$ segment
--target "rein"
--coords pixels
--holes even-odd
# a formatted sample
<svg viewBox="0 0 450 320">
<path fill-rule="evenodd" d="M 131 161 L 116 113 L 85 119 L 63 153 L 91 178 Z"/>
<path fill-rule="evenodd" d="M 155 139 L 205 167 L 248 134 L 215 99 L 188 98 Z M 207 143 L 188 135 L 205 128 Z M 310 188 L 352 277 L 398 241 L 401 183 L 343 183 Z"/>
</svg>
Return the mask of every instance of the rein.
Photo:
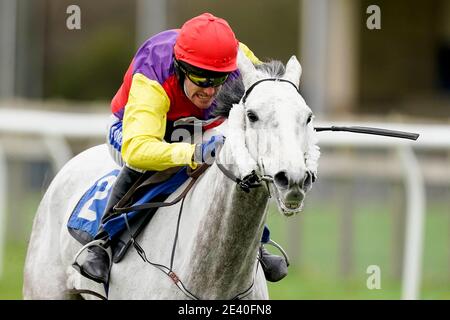
<svg viewBox="0 0 450 320">
<path fill-rule="evenodd" d="M 173 264 L 175 257 L 175 253 L 184 201 L 186 196 L 197 180 L 211 165 L 205 163 L 196 170 L 188 173 L 191 178 L 190 182 L 180 195 L 170 202 L 160 202 L 148 203 L 140 205 L 125 207 L 120 207 L 129 200 L 133 193 L 144 179 L 139 179 L 130 189 L 114 208 L 114 210 L 117 214 L 122 213 L 145 210 L 147 209 L 171 206 L 181 201 L 181 205 L 179 210 L 175 235 L 171 254 L 170 267 L 150 261 L 147 257 L 145 251 L 136 240 L 131 230 L 126 213 L 122 214 L 134 248 L 143 261 L 158 269 L 169 277 L 180 290 L 189 298 L 193 300 L 199 300 L 201 299 L 188 290 L 178 276 L 173 270 Z M 261 178 L 254 172 L 243 179 L 236 178 L 232 172 L 228 170 L 220 164 L 216 162 L 223 173 L 229 178 L 238 183 L 244 191 L 249 192 L 250 188 L 254 188 L 260 186 Z M 103 300 L 108 299 L 95 291 L 80 289 L 66 290 L 70 294 L 91 294 Z M 251 293 L 256 278 L 253 278 L 251 285 L 246 289 L 229 300 L 239 300 L 244 298 Z M 255 273 L 255 277 L 258 271 L 259 265 L 258 263 Z"/>
<path fill-rule="evenodd" d="M 197 180 L 210 166 L 209 164 L 205 163 L 196 170 L 191 175 L 192 180 L 182 193 L 175 199 L 171 202 L 168 203 L 164 202 L 158 202 L 123 208 L 115 208 L 116 213 L 117 212 L 137 211 L 157 207 L 169 206 L 173 205 L 181 201 L 181 205 L 179 210 L 175 235 L 171 254 L 170 267 L 150 261 L 147 257 L 144 250 L 135 239 L 131 231 L 126 213 L 123 215 L 133 246 L 141 258 L 146 262 L 160 270 L 169 277 L 180 290 L 189 298 L 193 300 L 199 300 L 201 299 L 187 289 L 179 277 L 173 270 L 173 264 L 175 257 L 175 253 L 178 237 L 181 218 L 185 198 L 188 192 Z M 250 294 L 254 284 L 254 279 L 247 289 L 230 299 L 231 300 L 240 300 Z M 224 168 L 228 173 L 234 176 L 232 173 Z M 259 265 L 257 265 L 255 276 L 258 270 Z M 228 178 L 232 176 L 225 174 Z M 253 188 L 253 184 L 248 184 Z"/>
<path fill-rule="evenodd" d="M 266 186 L 270 197 L 270 191 L 267 183 L 273 182 L 273 177 L 269 175 L 265 175 L 264 173 L 261 175 L 257 173 L 253 169 L 251 173 L 241 179 L 237 177 L 220 162 L 218 154 L 220 152 L 216 152 L 217 154 L 215 162 L 218 167 L 224 174 L 227 177 L 236 183 L 244 192 L 249 193 L 250 189 L 259 187 L 262 185 L 261 182 L 266 182 Z M 244 105 L 248 97 L 255 87 L 259 84 L 266 81 L 283 82 L 289 83 L 295 88 L 296 92 L 300 94 L 300 93 L 296 85 L 292 82 L 288 80 L 277 78 L 266 78 L 257 81 L 250 86 L 245 92 L 241 100 Z M 216 150 L 221 147 L 216 142 Z M 264 172 L 264 166 L 261 160 L 261 165 Z"/>
</svg>

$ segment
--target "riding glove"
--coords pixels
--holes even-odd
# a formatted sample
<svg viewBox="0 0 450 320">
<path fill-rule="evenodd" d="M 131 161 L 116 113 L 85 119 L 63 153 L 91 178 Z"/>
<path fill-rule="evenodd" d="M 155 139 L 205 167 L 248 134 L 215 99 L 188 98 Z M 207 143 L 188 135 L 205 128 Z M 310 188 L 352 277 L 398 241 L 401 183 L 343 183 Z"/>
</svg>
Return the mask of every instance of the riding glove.
<svg viewBox="0 0 450 320">
<path fill-rule="evenodd" d="M 208 162 L 206 163 L 210 164 L 213 162 L 216 155 L 216 148 L 223 145 L 225 138 L 223 135 L 214 135 L 216 136 L 212 136 L 210 140 L 206 142 L 199 144 L 197 144 L 195 149 L 194 156 L 194 161 L 197 163 L 201 163 Z"/>
</svg>

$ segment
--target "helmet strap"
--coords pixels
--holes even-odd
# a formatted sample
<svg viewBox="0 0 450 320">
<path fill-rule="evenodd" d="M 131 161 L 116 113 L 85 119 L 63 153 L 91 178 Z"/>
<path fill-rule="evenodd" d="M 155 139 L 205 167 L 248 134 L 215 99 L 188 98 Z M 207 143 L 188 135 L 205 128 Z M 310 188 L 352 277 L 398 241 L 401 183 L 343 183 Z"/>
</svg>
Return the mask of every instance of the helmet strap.
<svg viewBox="0 0 450 320">
<path fill-rule="evenodd" d="M 188 97 L 189 97 L 187 93 L 187 90 L 186 85 L 184 79 L 182 85 L 183 86 L 183 90 L 187 98 Z"/>
<path fill-rule="evenodd" d="M 179 64 L 175 58 L 175 56 L 173 59 L 174 63 L 175 73 L 181 88 L 184 92 L 186 92 L 185 89 L 185 84 L 184 86 L 185 80 L 185 76 L 184 71 L 183 73 L 179 65 Z"/>
</svg>

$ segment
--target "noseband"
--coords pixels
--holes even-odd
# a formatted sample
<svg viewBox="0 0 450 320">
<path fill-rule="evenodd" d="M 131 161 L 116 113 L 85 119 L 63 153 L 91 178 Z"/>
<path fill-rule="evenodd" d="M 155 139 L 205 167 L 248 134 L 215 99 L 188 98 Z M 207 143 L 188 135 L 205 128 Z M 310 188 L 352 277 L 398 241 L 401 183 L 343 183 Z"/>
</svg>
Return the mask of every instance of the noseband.
<svg viewBox="0 0 450 320">
<path fill-rule="evenodd" d="M 215 162 L 218 167 L 224 175 L 236 183 L 244 192 L 249 193 L 251 189 L 256 188 L 262 186 L 262 182 L 266 182 L 267 189 L 269 192 L 270 197 L 270 190 L 267 184 L 273 181 L 273 177 L 269 175 L 259 174 L 254 170 L 249 174 L 242 178 L 242 179 L 235 176 L 233 172 L 228 169 L 220 162 L 218 154 L 216 156 Z M 264 170 L 264 166 L 262 169 Z"/>
</svg>

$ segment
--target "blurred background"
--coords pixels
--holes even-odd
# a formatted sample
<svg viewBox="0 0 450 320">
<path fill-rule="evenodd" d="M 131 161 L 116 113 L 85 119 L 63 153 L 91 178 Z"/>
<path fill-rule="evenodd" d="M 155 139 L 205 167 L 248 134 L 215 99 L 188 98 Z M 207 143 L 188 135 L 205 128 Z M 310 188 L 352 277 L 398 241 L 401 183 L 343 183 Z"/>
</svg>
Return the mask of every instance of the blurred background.
<svg viewBox="0 0 450 320">
<path fill-rule="evenodd" d="M 295 53 L 302 65 L 301 91 L 316 116 L 316 125 L 343 124 L 373 125 L 421 133 L 418 142 L 343 133 L 318 133 L 322 155 L 319 164 L 319 179 L 307 198 L 303 214 L 292 218 L 282 217 L 273 205 L 268 219 L 273 238 L 286 249 L 291 259 L 290 273 L 283 281 L 269 285 L 271 299 L 450 299 L 450 2 L 446 0 L 376 0 L 244 0 L 211 1 L 201 0 L 111 0 L 107 1 L 69 0 L 0 0 L 0 299 L 21 299 L 23 264 L 34 215 L 40 200 L 55 174 L 67 160 L 89 147 L 103 143 L 109 114 L 109 105 L 135 52 L 145 39 L 162 30 L 180 27 L 187 19 L 204 12 L 210 12 L 227 20 L 240 40 L 249 46 L 261 60 L 276 59 L 285 62 Z M 69 29 L 67 22 L 75 11 L 67 11 L 70 4 L 80 8 L 80 29 Z M 381 288 L 368 288 L 371 266 L 379 266 Z M 379 29 L 371 29 L 375 12 L 367 9 L 372 5 L 379 7 Z"/>
</svg>

